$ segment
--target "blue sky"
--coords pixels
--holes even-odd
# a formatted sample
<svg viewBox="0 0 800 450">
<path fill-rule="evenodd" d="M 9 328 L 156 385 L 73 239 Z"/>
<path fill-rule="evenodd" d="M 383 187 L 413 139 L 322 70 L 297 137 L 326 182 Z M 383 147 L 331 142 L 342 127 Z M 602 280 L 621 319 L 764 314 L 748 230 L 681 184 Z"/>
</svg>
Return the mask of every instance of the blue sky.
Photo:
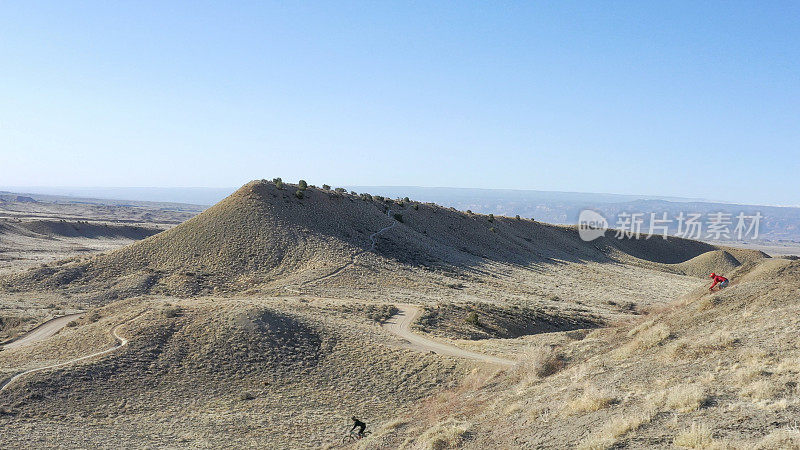
<svg viewBox="0 0 800 450">
<path fill-rule="evenodd" d="M 279 177 L 339 185 L 405 185 L 504 188 L 684 196 L 752 203 L 800 205 L 795 177 L 800 171 L 800 2 L 548 2 L 2 2 L 0 14 L 0 184 L 24 186 L 238 186 L 251 179 Z"/>
</svg>

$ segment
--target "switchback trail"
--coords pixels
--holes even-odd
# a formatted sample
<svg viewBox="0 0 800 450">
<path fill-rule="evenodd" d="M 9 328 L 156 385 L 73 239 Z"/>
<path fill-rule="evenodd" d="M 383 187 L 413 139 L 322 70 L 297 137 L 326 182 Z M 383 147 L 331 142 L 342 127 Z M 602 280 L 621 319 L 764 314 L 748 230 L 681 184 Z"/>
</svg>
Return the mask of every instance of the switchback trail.
<svg viewBox="0 0 800 450">
<path fill-rule="evenodd" d="M 394 227 L 399 222 L 391 216 L 393 210 L 388 210 L 387 215 L 393 222 L 389 225 L 382 228 L 369 236 L 371 243 L 370 247 L 366 249 L 357 252 L 352 255 L 347 263 L 337 268 L 330 273 L 321 277 L 301 283 L 298 287 L 308 284 L 314 283 L 334 277 L 347 268 L 351 266 L 355 263 L 356 258 L 365 253 L 374 251 L 377 244 L 377 237 L 384 232 Z M 289 292 L 297 294 L 303 293 L 298 289 L 293 288 L 289 286 L 284 286 L 284 289 Z"/>
<path fill-rule="evenodd" d="M 32 330 L 18 338 L 8 343 L 2 345 L 3 349 L 7 350 L 26 346 L 31 344 L 48 338 L 54 335 L 74 319 L 77 319 L 82 313 L 76 313 L 62 316 L 51 319 L 39 325 Z"/>
<path fill-rule="evenodd" d="M 111 335 L 118 341 L 116 345 L 103 351 L 96 352 L 76 358 L 63 362 L 42 367 L 31 369 L 18 373 L 0 384 L 0 392 L 4 391 L 12 384 L 20 378 L 31 373 L 62 367 L 81 361 L 113 352 L 127 345 L 129 341 L 124 337 L 119 335 L 118 331 L 120 327 L 142 315 L 145 312 L 143 311 L 132 318 L 115 326 L 111 331 Z"/>
<path fill-rule="evenodd" d="M 420 308 L 412 305 L 404 304 L 399 304 L 395 306 L 400 310 L 382 325 L 386 330 L 410 343 L 412 347 L 425 352 L 432 352 L 445 355 L 501 365 L 514 365 L 515 361 L 465 350 L 458 347 L 429 339 L 416 334 L 410 329 L 410 325 L 420 316 L 421 312 Z"/>
</svg>

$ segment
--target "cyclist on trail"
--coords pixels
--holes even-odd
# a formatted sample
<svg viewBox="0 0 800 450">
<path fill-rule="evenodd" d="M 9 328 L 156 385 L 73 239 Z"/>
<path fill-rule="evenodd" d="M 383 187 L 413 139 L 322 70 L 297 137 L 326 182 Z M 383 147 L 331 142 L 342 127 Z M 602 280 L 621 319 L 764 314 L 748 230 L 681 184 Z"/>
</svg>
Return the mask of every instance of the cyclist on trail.
<svg viewBox="0 0 800 450">
<path fill-rule="evenodd" d="M 367 424 L 363 422 L 358 419 L 354 416 L 350 419 L 354 421 L 354 424 L 350 431 L 352 432 L 353 431 L 357 428 L 359 428 L 358 434 L 359 438 L 364 437 L 365 429 Z"/>
<path fill-rule="evenodd" d="M 713 288 L 719 283 L 718 289 L 722 289 L 728 286 L 729 280 L 723 276 L 715 274 L 716 273 L 711 273 L 709 277 L 713 279 L 711 286 L 709 287 L 709 291 L 713 291 Z"/>
</svg>

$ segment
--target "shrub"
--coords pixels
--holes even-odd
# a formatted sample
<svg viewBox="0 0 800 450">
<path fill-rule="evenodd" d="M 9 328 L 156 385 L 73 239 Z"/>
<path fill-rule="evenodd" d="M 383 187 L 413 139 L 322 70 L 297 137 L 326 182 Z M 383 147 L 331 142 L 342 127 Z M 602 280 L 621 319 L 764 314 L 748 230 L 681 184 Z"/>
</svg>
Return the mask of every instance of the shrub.
<svg viewBox="0 0 800 450">
<path fill-rule="evenodd" d="M 415 204 L 412 206 L 414 210 L 418 210 L 419 208 L 419 204 Z"/>
<path fill-rule="evenodd" d="M 385 198 L 382 196 L 376 195 L 372 197 L 374 198 L 374 199 L 380 202 L 384 202 Z"/>
<path fill-rule="evenodd" d="M 488 216 L 488 218 L 489 222 L 493 222 L 494 220 L 494 215 L 490 213 Z"/>
<path fill-rule="evenodd" d="M 298 185 L 300 190 L 306 190 L 308 187 L 308 185 L 306 181 L 301 179 L 300 181 L 299 179 Z"/>
<path fill-rule="evenodd" d="M 371 194 L 367 193 L 362 193 L 361 196 L 362 199 L 366 201 L 371 201 L 373 198 Z"/>
<path fill-rule="evenodd" d="M 409 197 L 404 197 L 403 201 L 406 203 L 410 203 L 410 201 Z"/>
<path fill-rule="evenodd" d="M 532 358 L 528 362 L 533 372 L 537 377 L 542 378 L 552 375 L 561 370 L 565 364 L 564 356 L 551 347 L 542 346 L 534 349 Z"/>
<path fill-rule="evenodd" d="M 255 399 L 255 395 L 248 391 L 247 391 L 240 393 L 240 400 L 245 401 L 247 401 Z"/>
<path fill-rule="evenodd" d="M 275 184 L 278 189 L 284 189 L 284 184 L 280 178 L 276 178 Z"/>
<path fill-rule="evenodd" d="M 399 222 L 403 223 L 403 218 L 402 214 L 398 213 L 394 213 L 393 215 L 394 219 L 398 221 Z"/>
<path fill-rule="evenodd" d="M 521 219 L 520 215 L 516 215 L 515 218 L 517 220 L 521 220 Z"/>
<path fill-rule="evenodd" d="M 490 231 L 493 233 L 496 233 L 496 229 L 494 227 L 490 227 Z"/>
<path fill-rule="evenodd" d="M 180 313 L 181 312 L 181 308 L 176 306 L 169 306 L 163 310 L 163 315 L 167 318 L 173 318 L 177 317 Z"/>
<path fill-rule="evenodd" d="M 346 189 L 339 187 L 335 189 L 335 192 L 342 194 L 346 193 Z"/>
<path fill-rule="evenodd" d="M 470 325 L 477 327 L 481 326 L 478 315 L 475 311 L 471 311 L 467 316 L 465 319 L 465 322 Z"/>
<path fill-rule="evenodd" d="M 350 194 L 355 196 L 358 195 L 356 191 L 350 191 Z"/>
<path fill-rule="evenodd" d="M 379 323 L 383 323 L 390 318 L 399 312 L 399 309 L 394 305 L 368 305 L 366 308 L 367 317 Z"/>
<path fill-rule="evenodd" d="M 273 178 L 272 182 L 275 184 L 282 183 L 282 179 L 279 177 L 275 177 L 277 178 Z"/>
<path fill-rule="evenodd" d="M 466 209 L 466 213 L 470 215 L 474 214 L 473 213 L 472 211 L 468 209 L 467 211 Z"/>
<path fill-rule="evenodd" d="M 327 190 L 326 191 L 331 189 L 331 186 L 327 184 L 323 184 L 322 187 L 323 190 Z"/>
<path fill-rule="evenodd" d="M 300 189 L 295 192 L 295 196 L 299 199 L 303 199 L 304 198 L 304 194 L 303 190 Z"/>
</svg>

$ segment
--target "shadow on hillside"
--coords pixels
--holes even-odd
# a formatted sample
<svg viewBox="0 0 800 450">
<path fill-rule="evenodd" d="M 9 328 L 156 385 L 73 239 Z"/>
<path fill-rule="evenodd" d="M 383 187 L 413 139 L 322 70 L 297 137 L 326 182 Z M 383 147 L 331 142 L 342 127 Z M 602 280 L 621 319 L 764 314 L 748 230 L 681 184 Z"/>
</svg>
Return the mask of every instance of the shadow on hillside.
<svg viewBox="0 0 800 450">
<path fill-rule="evenodd" d="M 452 266 L 476 268 L 489 262 L 524 267 L 530 269 L 538 265 L 552 265 L 593 262 L 606 263 L 619 263 L 626 256 L 652 263 L 673 264 L 684 262 L 718 248 L 706 243 L 673 237 L 633 238 L 618 239 L 614 230 L 607 231 L 603 237 L 590 242 L 582 241 L 576 227 L 548 225 L 529 220 L 469 214 L 424 204 L 417 209 L 400 208 L 404 221 L 378 237 L 375 251 L 381 255 L 414 267 L 435 267 Z"/>
</svg>

